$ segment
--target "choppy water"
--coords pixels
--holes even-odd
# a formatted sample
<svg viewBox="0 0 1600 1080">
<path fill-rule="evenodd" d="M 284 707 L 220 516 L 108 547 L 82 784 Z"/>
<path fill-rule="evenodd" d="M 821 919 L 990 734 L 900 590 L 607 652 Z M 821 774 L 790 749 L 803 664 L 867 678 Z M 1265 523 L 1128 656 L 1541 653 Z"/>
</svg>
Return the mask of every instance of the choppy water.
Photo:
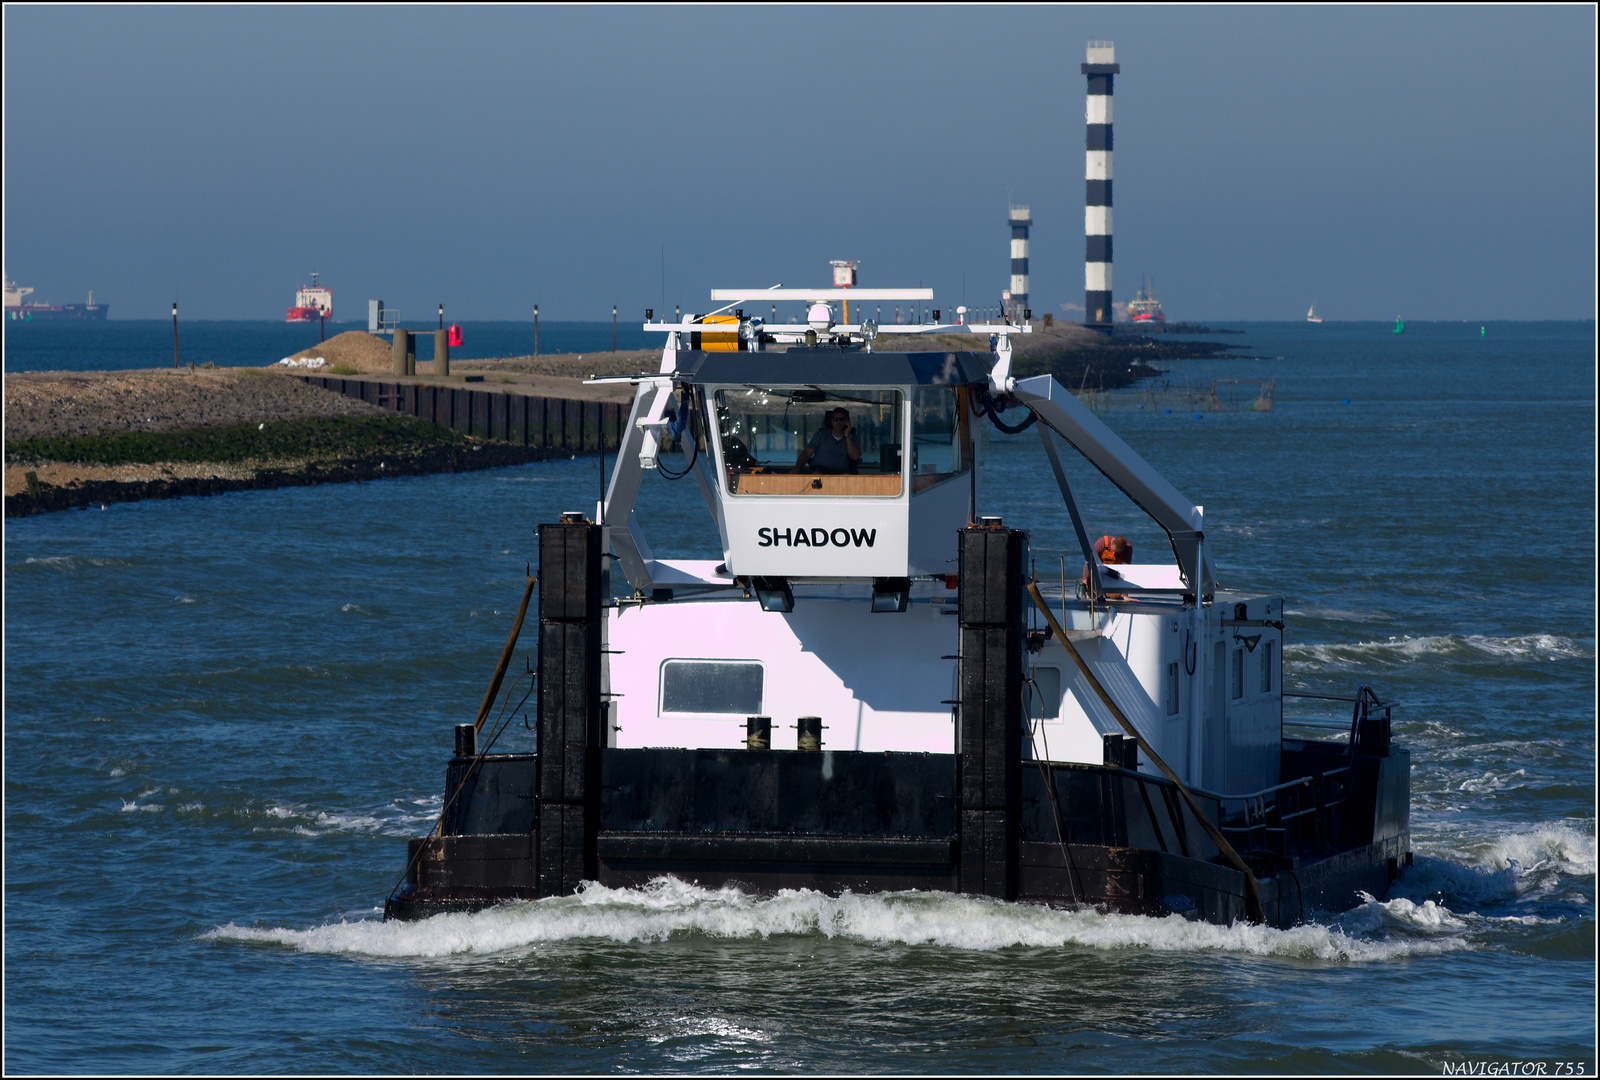
<svg viewBox="0 0 1600 1080">
<path fill-rule="evenodd" d="M 1277 380 L 1272 413 L 1114 412 L 1109 422 L 1205 508 L 1223 582 L 1286 595 L 1290 683 L 1337 692 L 1365 680 L 1402 702 L 1396 738 L 1412 748 L 1415 863 L 1389 897 L 1282 932 L 921 895 L 755 897 L 664 882 L 403 925 L 381 923 L 378 907 L 403 867 L 404 843 L 437 813 L 452 723 L 470 718 L 509 628 L 536 523 L 594 502 L 599 466 L 590 458 L 481 473 L 132 504 L 6 522 L 5 1067 L 10 1071 L 1157 1071 L 1436 1071 L 1447 1062 L 1595 1060 L 1595 336 L 1593 324 L 1410 325 L 1398 339 L 1381 326 L 1251 325 L 1251 357 L 1170 365 L 1176 375 Z M 1041 577 L 1071 535 L 1031 433 L 995 439 L 984 509 L 1031 528 Z M 710 553 L 694 498 L 657 477 L 645 485 L 643 518 L 667 556 Z M 1092 530 L 1125 532 L 1148 552 L 1151 534 L 1079 472 Z"/>
<path fill-rule="evenodd" d="M 167 320 L 131 320 L 20 322 L 4 320 L 4 372 L 63 370 L 118 370 L 172 366 L 174 359 L 173 325 Z M 318 344 L 324 334 L 328 337 L 351 330 L 366 330 L 366 323 L 292 323 L 265 321 L 181 321 L 178 330 L 178 361 L 184 365 L 263 366 Z M 535 346 L 532 322 L 487 321 L 462 323 L 464 343 L 451 352 L 457 360 L 533 354 Z M 612 323 L 557 321 L 545 319 L 539 325 L 538 348 L 541 353 L 601 351 L 612 348 Z M 617 325 L 617 348 L 625 350 L 650 346 L 637 319 Z M 431 359 L 433 322 L 401 324 L 420 333 L 419 360 Z"/>
</svg>

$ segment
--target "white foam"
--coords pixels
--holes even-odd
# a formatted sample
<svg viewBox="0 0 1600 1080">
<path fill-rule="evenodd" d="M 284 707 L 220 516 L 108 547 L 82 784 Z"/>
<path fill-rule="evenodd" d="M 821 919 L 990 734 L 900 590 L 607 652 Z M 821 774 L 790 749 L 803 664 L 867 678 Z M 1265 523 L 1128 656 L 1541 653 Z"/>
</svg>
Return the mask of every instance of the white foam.
<svg viewBox="0 0 1600 1080">
<path fill-rule="evenodd" d="M 666 1023 L 667 1031 L 648 1036 L 648 1041 L 655 1044 L 704 1037 L 747 1043 L 768 1043 L 774 1039 L 771 1034 L 742 1026 L 721 1018 L 711 1017 L 680 1016 L 671 1018 Z"/>
<path fill-rule="evenodd" d="M 120 809 L 123 812 L 159 812 L 164 809 L 163 805 L 151 803 L 140 805 L 134 800 L 123 800 Z"/>
<path fill-rule="evenodd" d="M 82 566 L 98 567 L 127 566 L 132 565 L 131 561 L 105 557 L 77 556 L 54 556 L 52 557 L 28 557 L 25 561 L 25 565 L 35 565 L 51 569 L 70 572 Z"/>
<path fill-rule="evenodd" d="M 1481 776 L 1462 781 L 1457 789 L 1464 792 L 1485 793 L 1523 787 L 1527 770 L 1519 768 L 1509 773 L 1500 773 L 1486 772 Z"/>
<path fill-rule="evenodd" d="M 1357 893 L 1363 904 L 1347 914 L 1341 920 L 1348 925 L 1358 925 L 1366 921 L 1367 916 L 1376 916 L 1383 921 L 1391 920 L 1397 923 L 1428 931 L 1464 929 L 1467 924 L 1447 907 L 1430 899 L 1418 904 L 1404 897 L 1396 897 L 1386 901 L 1379 901 L 1369 893 L 1362 891 Z M 1370 929 L 1379 929 L 1378 925 L 1370 925 Z"/>
<path fill-rule="evenodd" d="M 335 812 L 321 811 L 295 804 L 267 806 L 262 812 L 269 818 L 285 823 L 288 832 L 311 837 L 335 833 L 382 833 L 386 835 L 411 836 L 420 824 L 431 823 L 437 816 L 442 797 L 434 797 L 412 800 L 396 800 L 382 810 Z M 428 808 L 420 811 L 407 808 L 405 802 Z"/>
<path fill-rule="evenodd" d="M 1497 870 L 1519 868 L 1524 874 L 1547 868 L 1557 869 L 1564 874 L 1576 876 L 1591 876 L 1596 874 L 1597 866 L 1596 838 L 1592 823 L 1587 831 L 1571 823 L 1561 822 L 1509 833 L 1496 838 L 1479 852 L 1478 865 Z"/>
<path fill-rule="evenodd" d="M 1297 608 L 1286 606 L 1284 610 L 1285 617 L 1290 619 L 1315 618 L 1337 621 L 1368 622 L 1374 617 L 1372 611 L 1364 611 L 1317 607 Z"/>
<path fill-rule="evenodd" d="M 196 602 L 193 597 L 185 596 L 175 597 L 174 602 L 180 604 L 192 604 Z"/>
<path fill-rule="evenodd" d="M 1375 659 L 1404 662 L 1417 657 L 1452 656 L 1463 659 L 1508 658 L 1551 662 L 1571 658 L 1588 659 L 1594 656 L 1593 643 L 1550 634 L 1534 634 L 1499 638 L 1476 635 L 1449 635 L 1392 637 L 1384 641 L 1370 641 L 1345 644 L 1285 644 L 1285 656 L 1302 663 L 1344 667 Z"/>
<path fill-rule="evenodd" d="M 1156 918 L 1059 909 L 950 894 L 915 892 L 831 897 L 808 890 L 785 890 L 772 897 L 759 897 L 731 888 L 708 890 L 663 877 L 640 889 L 614 889 L 592 884 L 575 896 L 506 904 L 474 914 L 443 914 L 420 922 L 342 921 L 305 930 L 220 926 L 204 936 L 211 938 L 276 944 L 307 952 L 424 958 L 523 950 L 547 943 L 588 939 L 648 943 L 678 936 L 757 940 L 783 935 L 816 935 L 869 945 L 904 944 L 967 951 L 992 951 L 1011 947 L 1044 948 L 1082 947 L 1105 950 L 1142 949 L 1166 952 L 1230 952 L 1336 962 L 1368 962 L 1467 947 L 1457 936 L 1363 937 L 1337 925 L 1308 924 L 1285 930 L 1239 924 L 1224 928 L 1175 916 Z"/>
<path fill-rule="evenodd" d="M 1596 841 L 1592 823 L 1557 822 L 1506 831 L 1486 840 L 1477 832 L 1444 841 L 1440 855 L 1418 855 L 1392 891 L 1393 895 L 1412 898 L 1433 897 L 1461 908 L 1483 904 L 1496 904 L 1532 897 L 1548 897 L 1570 890 L 1574 878 L 1593 877 L 1596 872 Z"/>
<path fill-rule="evenodd" d="M 1468 635 L 1464 641 L 1472 647 L 1488 654 L 1521 657 L 1528 656 L 1551 660 L 1568 657 L 1581 658 L 1591 658 L 1594 654 L 1592 643 L 1588 646 L 1569 638 L 1546 634 L 1536 634 L 1507 638 L 1490 638 L 1479 635 Z"/>
</svg>

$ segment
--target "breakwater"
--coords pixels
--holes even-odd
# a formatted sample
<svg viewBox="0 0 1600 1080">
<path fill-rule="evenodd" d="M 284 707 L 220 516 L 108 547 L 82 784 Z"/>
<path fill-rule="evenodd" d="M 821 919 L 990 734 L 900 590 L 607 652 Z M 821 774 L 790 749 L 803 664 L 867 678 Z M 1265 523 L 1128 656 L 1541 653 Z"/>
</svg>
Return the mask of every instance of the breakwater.
<svg viewBox="0 0 1600 1080">
<path fill-rule="evenodd" d="M 6 517 L 124 502 L 484 469 L 615 450 L 630 411 L 628 404 L 528 394 L 509 387 L 493 389 L 361 377 L 256 375 L 227 378 L 199 408 L 147 408 L 164 422 L 108 415 L 109 403 L 84 398 L 98 386 L 42 386 L 31 411 L 14 426 L 35 438 L 7 441 Z M 287 405 L 280 394 L 251 397 L 250 390 L 300 387 Z M 144 396 L 170 405 L 172 386 Z M 260 423 L 238 423 L 242 411 L 267 415 Z M 220 425 L 203 421 L 218 416 L 234 421 Z M 174 385 L 186 381 L 181 375 L 161 377 Z"/>
<path fill-rule="evenodd" d="M 297 377 L 310 384 L 383 408 L 388 408 L 476 438 L 505 442 L 520 447 L 566 454 L 598 453 L 619 447 L 630 406 L 622 403 L 537 396 L 506 390 L 475 389 L 471 387 L 336 376 L 307 375 Z"/>
</svg>

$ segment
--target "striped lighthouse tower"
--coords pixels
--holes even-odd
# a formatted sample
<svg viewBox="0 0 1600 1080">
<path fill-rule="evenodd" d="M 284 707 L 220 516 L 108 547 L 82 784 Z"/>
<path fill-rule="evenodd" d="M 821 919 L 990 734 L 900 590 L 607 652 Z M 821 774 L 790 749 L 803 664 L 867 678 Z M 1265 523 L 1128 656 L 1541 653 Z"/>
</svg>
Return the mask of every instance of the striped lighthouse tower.
<svg viewBox="0 0 1600 1080">
<path fill-rule="evenodd" d="M 1121 69 L 1115 62 L 1113 42 L 1090 41 L 1082 71 L 1087 77 L 1086 119 L 1085 308 L 1085 325 L 1109 331 L 1113 321 L 1112 296 L 1112 105 L 1114 76 Z"/>
<path fill-rule="evenodd" d="M 1024 318 L 1029 306 L 1029 230 L 1031 223 L 1029 208 L 1025 206 L 1010 206 L 1008 220 L 1011 231 L 1010 252 L 1011 269 L 1008 317 L 1015 313 L 1015 322 Z"/>
</svg>

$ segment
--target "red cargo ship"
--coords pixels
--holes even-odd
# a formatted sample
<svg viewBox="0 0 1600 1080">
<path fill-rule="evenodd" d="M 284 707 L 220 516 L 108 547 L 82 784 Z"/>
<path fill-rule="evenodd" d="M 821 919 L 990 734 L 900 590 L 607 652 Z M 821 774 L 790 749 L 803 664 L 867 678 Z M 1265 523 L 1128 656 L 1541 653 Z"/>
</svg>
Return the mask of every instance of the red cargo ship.
<svg viewBox="0 0 1600 1080">
<path fill-rule="evenodd" d="M 310 287 L 299 289 L 296 294 L 295 304 L 287 309 L 287 322 L 312 321 L 332 317 L 332 302 L 331 291 L 318 285 L 318 273 L 312 272 L 312 283 Z"/>
</svg>

